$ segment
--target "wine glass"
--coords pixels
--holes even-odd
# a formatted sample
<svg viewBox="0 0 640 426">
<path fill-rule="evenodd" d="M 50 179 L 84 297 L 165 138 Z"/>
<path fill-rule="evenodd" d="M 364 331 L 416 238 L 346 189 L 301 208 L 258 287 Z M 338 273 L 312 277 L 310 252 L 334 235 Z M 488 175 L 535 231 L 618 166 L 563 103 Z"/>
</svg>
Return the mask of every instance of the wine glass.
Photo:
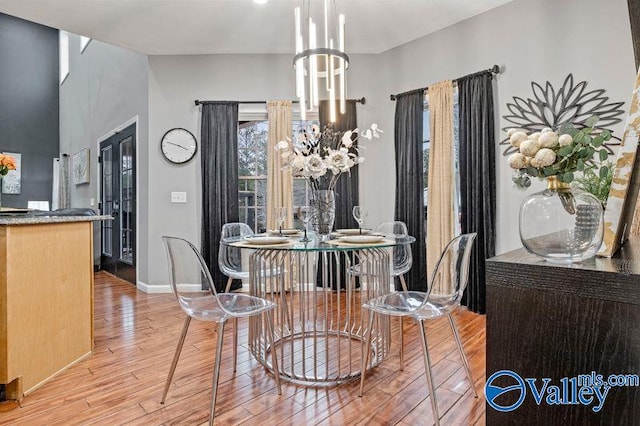
<svg viewBox="0 0 640 426">
<path fill-rule="evenodd" d="M 279 236 L 283 237 L 282 236 L 282 227 L 286 218 L 287 214 L 287 210 L 286 207 L 276 207 L 274 210 L 274 214 L 276 221 L 278 225 L 279 232 Z"/>
<path fill-rule="evenodd" d="M 359 225 L 359 233 L 362 234 L 362 227 L 367 217 L 367 210 L 362 206 L 357 205 L 353 207 L 352 213 L 354 218 Z"/>
<path fill-rule="evenodd" d="M 308 206 L 301 206 L 298 210 L 298 218 L 303 222 L 304 226 L 304 238 L 300 241 L 304 242 L 308 242 L 310 241 L 307 236 L 307 232 L 308 224 L 309 223 L 311 218 L 311 214 L 310 207 Z"/>
</svg>

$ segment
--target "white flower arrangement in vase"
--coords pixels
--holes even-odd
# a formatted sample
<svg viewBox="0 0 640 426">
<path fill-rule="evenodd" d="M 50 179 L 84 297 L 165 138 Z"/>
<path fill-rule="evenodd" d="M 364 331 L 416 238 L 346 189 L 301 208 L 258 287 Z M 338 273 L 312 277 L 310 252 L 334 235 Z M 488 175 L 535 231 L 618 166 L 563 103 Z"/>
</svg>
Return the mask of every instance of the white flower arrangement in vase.
<svg viewBox="0 0 640 426">
<path fill-rule="evenodd" d="M 585 126 L 579 129 L 568 123 L 563 124 L 557 131 L 547 128 L 528 134 L 524 131 L 516 128 L 509 129 L 508 134 L 510 144 L 519 151 L 508 157 L 508 165 L 514 170 L 513 181 L 519 188 L 526 188 L 530 186 L 530 177 L 547 178 L 555 177 L 560 183 L 569 184 L 574 180 L 574 173 L 590 171 L 597 167 L 593 160 L 596 153 L 601 163 L 607 159 L 608 153 L 603 144 L 611 138 L 611 133 L 607 130 L 602 130 L 595 127 L 598 120 L 597 115 L 585 120 Z M 602 165 L 599 171 L 600 176 L 604 177 L 608 172 L 608 166 Z"/>
<path fill-rule="evenodd" d="M 293 141 L 290 139 L 279 141 L 276 148 L 283 160 L 283 168 L 292 170 L 293 177 L 303 177 L 309 179 L 312 189 L 324 189 L 333 190 L 340 176 L 344 173 L 349 172 L 352 167 L 363 162 L 365 158 L 358 153 L 360 148 L 353 144 L 361 137 L 367 139 L 378 138 L 383 131 L 378 128 L 377 124 L 373 123 L 370 127 L 362 131 L 357 128 L 345 131 L 334 130 L 332 126 L 327 126 L 321 131 L 317 125 L 301 129 L 295 136 Z"/>
</svg>

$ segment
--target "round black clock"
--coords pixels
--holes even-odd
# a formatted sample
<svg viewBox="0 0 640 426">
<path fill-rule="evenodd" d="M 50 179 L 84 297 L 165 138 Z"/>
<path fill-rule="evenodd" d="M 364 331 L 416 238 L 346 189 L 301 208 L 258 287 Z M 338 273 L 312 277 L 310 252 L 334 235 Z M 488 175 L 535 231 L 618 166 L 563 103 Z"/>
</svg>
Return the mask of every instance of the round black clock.
<svg viewBox="0 0 640 426">
<path fill-rule="evenodd" d="M 161 150 L 165 158 L 169 161 L 175 164 L 183 164 L 191 160 L 195 155 L 197 151 L 197 142 L 195 136 L 189 131 L 183 128 L 174 128 L 167 131 L 163 136 L 161 140 Z"/>
</svg>

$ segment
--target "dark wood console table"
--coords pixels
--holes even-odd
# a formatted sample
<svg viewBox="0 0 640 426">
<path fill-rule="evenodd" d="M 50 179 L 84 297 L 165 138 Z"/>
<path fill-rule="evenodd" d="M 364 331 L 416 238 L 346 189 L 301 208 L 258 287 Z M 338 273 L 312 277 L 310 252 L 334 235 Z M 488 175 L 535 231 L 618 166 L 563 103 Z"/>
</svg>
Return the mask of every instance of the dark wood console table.
<svg viewBox="0 0 640 426">
<path fill-rule="evenodd" d="M 541 378 L 552 378 L 549 384 L 561 386 L 561 379 L 595 372 L 606 377 L 612 374 L 640 374 L 640 238 L 635 238 L 626 242 L 613 258 L 596 258 L 579 264 L 565 265 L 553 265 L 520 249 L 487 260 L 487 378 L 499 370 L 512 370 L 523 378 L 537 378 L 538 388 L 542 386 Z M 523 404 L 511 412 L 500 412 L 487 405 L 487 425 L 524 424 L 555 425 L 586 425 L 590 424 L 623 425 L 640 424 L 640 387 L 611 387 L 600 412 L 595 413 L 591 407 L 579 404 L 569 405 L 537 405 L 528 387 Z M 496 400 L 503 406 L 515 403 L 519 392 L 508 392 Z M 516 382 L 508 377 L 504 383 L 493 383 L 502 387 Z"/>
</svg>

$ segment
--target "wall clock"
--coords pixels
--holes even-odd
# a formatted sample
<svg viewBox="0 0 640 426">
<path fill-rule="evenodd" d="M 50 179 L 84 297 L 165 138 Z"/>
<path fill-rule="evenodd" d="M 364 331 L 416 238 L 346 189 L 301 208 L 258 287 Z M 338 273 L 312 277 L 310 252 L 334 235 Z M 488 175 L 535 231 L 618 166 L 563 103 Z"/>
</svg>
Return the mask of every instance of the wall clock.
<svg viewBox="0 0 640 426">
<path fill-rule="evenodd" d="M 191 160 L 195 155 L 197 151 L 197 142 L 195 136 L 189 131 L 183 128 L 174 128 L 167 131 L 163 136 L 161 140 L 161 150 L 165 158 L 169 161 L 175 164 L 183 164 Z"/>
</svg>

